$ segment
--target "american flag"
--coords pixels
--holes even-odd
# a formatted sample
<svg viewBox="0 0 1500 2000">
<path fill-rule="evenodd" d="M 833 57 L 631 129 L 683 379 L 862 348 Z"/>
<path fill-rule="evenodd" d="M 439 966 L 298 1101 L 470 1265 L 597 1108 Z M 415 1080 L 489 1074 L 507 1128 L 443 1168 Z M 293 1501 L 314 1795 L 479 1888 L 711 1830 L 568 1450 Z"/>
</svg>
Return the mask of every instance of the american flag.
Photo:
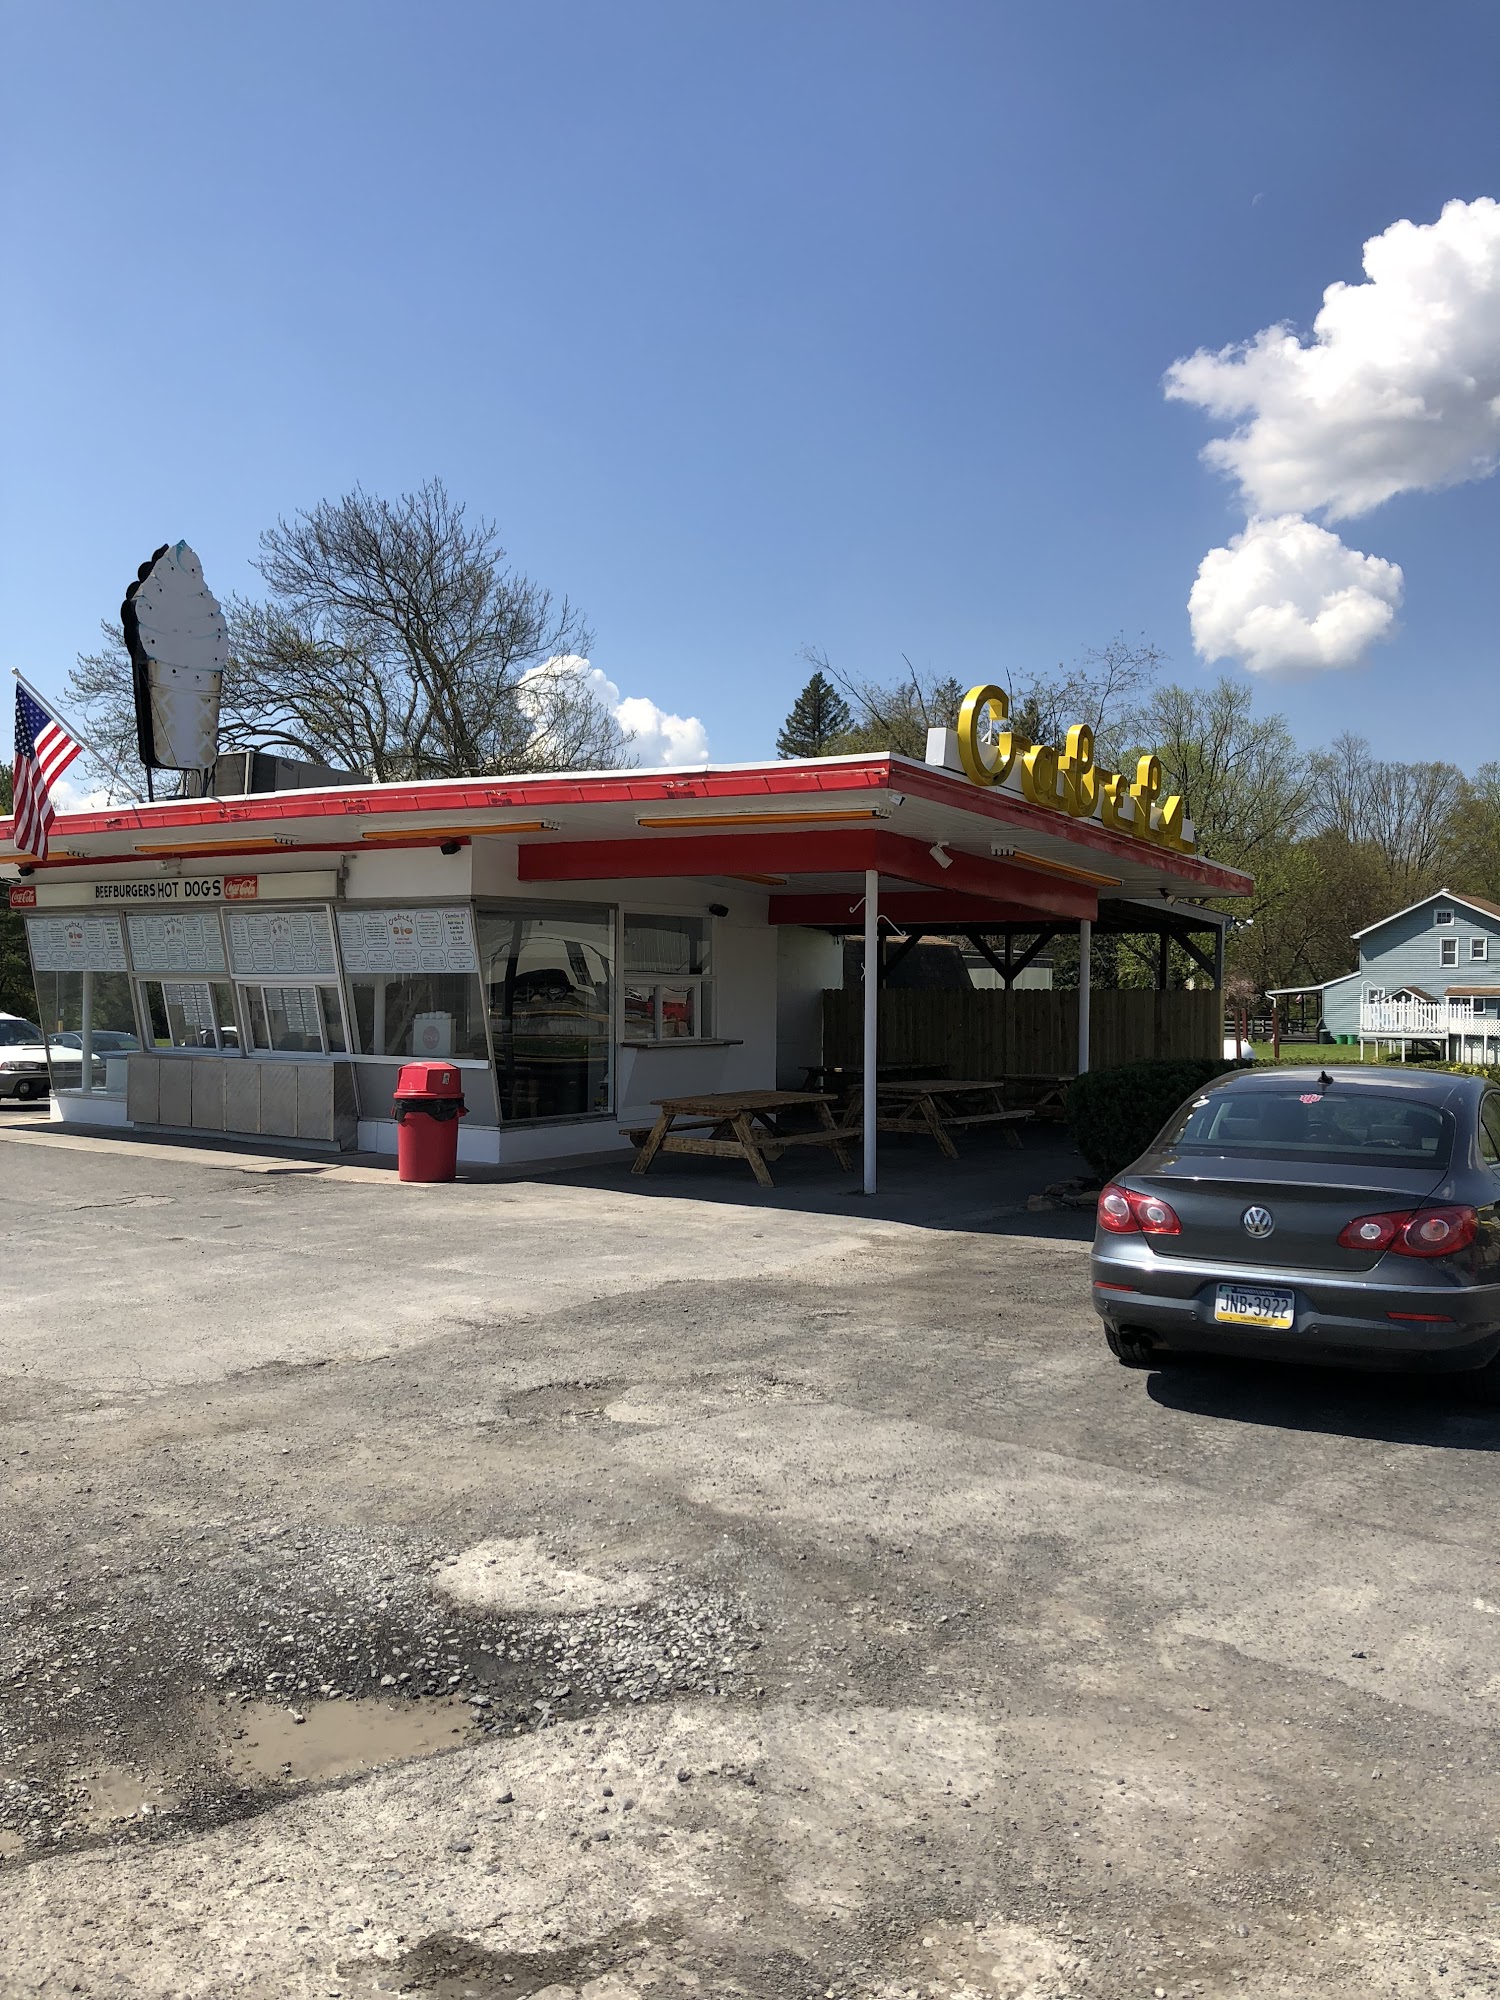
<svg viewBox="0 0 1500 2000">
<path fill-rule="evenodd" d="M 25 685 L 18 683 L 16 691 L 15 752 L 13 779 L 13 841 L 18 850 L 39 860 L 46 859 L 49 833 L 55 818 L 50 788 L 84 748 Z"/>
</svg>

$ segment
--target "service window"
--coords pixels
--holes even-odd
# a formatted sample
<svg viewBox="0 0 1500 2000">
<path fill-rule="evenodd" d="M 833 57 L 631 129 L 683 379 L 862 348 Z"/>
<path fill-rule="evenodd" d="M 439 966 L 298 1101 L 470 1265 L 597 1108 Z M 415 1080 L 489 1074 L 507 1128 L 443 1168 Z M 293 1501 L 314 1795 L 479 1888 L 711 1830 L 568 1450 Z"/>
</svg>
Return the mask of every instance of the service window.
<svg viewBox="0 0 1500 2000">
<path fill-rule="evenodd" d="M 1444 967 L 1452 967 L 1458 964 L 1458 940 L 1454 937 L 1445 937 L 1440 940 L 1440 964 Z"/>
<path fill-rule="evenodd" d="M 713 984 L 711 976 L 711 924 L 708 918 L 629 913 L 624 918 L 623 977 L 623 1038 L 629 1042 L 668 1042 L 706 1038 L 713 1034 Z"/>
<path fill-rule="evenodd" d="M 183 1048 L 238 1051 L 240 1044 L 232 987 L 226 981 L 190 980 L 142 980 L 137 983 L 153 1046 L 160 1048 Z"/>
<path fill-rule="evenodd" d="M 338 990 L 330 985 L 270 985 L 243 989 L 254 1045 L 256 1049 L 283 1054 L 325 1054 L 346 1052 L 346 1042 Z"/>
</svg>

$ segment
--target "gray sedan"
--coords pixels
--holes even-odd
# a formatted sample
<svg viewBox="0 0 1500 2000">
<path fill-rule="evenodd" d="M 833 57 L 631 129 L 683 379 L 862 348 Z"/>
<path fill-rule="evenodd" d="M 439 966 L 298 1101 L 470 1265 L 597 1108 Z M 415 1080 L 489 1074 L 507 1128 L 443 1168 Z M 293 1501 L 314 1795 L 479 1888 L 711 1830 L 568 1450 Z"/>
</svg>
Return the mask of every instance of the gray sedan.
<svg viewBox="0 0 1500 2000">
<path fill-rule="evenodd" d="M 1356 1368 L 1446 1370 L 1486 1401 L 1500 1396 L 1500 1092 L 1482 1078 L 1399 1068 L 1238 1072 L 1212 1083 L 1179 1108 L 1150 1148 L 1101 1193 L 1092 1259 L 1092 1295 L 1112 1351 L 1126 1366 L 1149 1366 L 1164 1351 L 1217 1352 Z"/>
</svg>

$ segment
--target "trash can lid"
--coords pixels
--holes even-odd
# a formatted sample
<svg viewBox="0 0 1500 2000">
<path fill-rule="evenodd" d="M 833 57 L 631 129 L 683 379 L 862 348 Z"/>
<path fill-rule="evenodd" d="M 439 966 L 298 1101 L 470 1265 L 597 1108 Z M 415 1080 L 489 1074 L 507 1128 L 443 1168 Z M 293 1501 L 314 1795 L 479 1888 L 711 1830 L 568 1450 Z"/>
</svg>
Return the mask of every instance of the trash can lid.
<svg viewBox="0 0 1500 2000">
<path fill-rule="evenodd" d="M 452 1063 L 419 1062 L 403 1065 L 393 1096 L 397 1099 L 418 1097 L 458 1098 L 463 1094 L 460 1073 Z"/>
</svg>

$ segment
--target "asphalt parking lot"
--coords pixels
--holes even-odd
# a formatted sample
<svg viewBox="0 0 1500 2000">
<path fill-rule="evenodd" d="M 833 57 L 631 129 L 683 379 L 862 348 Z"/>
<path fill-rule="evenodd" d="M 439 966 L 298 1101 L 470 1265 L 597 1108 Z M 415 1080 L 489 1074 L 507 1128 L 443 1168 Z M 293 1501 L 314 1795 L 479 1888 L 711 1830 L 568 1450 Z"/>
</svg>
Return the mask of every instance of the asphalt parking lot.
<svg viewBox="0 0 1500 2000">
<path fill-rule="evenodd" d="M 1491 1996 L 1500 1988 L 1498 1419 L 1399 1384 L 1206 1365 L 1131 1374 L 1109 1360 L 1086 1298 L 1086 1217 L 1026 1212 L 1025 1195 L 1069 1168 L 1059 1142 L 1033 1136 L 1021 1154 L 974 1142 L 954 1172 L 913 1141 L 892 1146 L 886 1194 L 867 1203 L 821 1165 L 766 1196 L 731 1169 L 680 1162 L 634 1186 L 617 1170 L 403 1189 L 384 1168 L 73 1139 L 12 1111 L 0 1118 L 5 1267 L 0 1334 L 0 1992 L 101 1996 L 506 1995 L 892 2000 L 897 1996 Z"/>
</svg>

